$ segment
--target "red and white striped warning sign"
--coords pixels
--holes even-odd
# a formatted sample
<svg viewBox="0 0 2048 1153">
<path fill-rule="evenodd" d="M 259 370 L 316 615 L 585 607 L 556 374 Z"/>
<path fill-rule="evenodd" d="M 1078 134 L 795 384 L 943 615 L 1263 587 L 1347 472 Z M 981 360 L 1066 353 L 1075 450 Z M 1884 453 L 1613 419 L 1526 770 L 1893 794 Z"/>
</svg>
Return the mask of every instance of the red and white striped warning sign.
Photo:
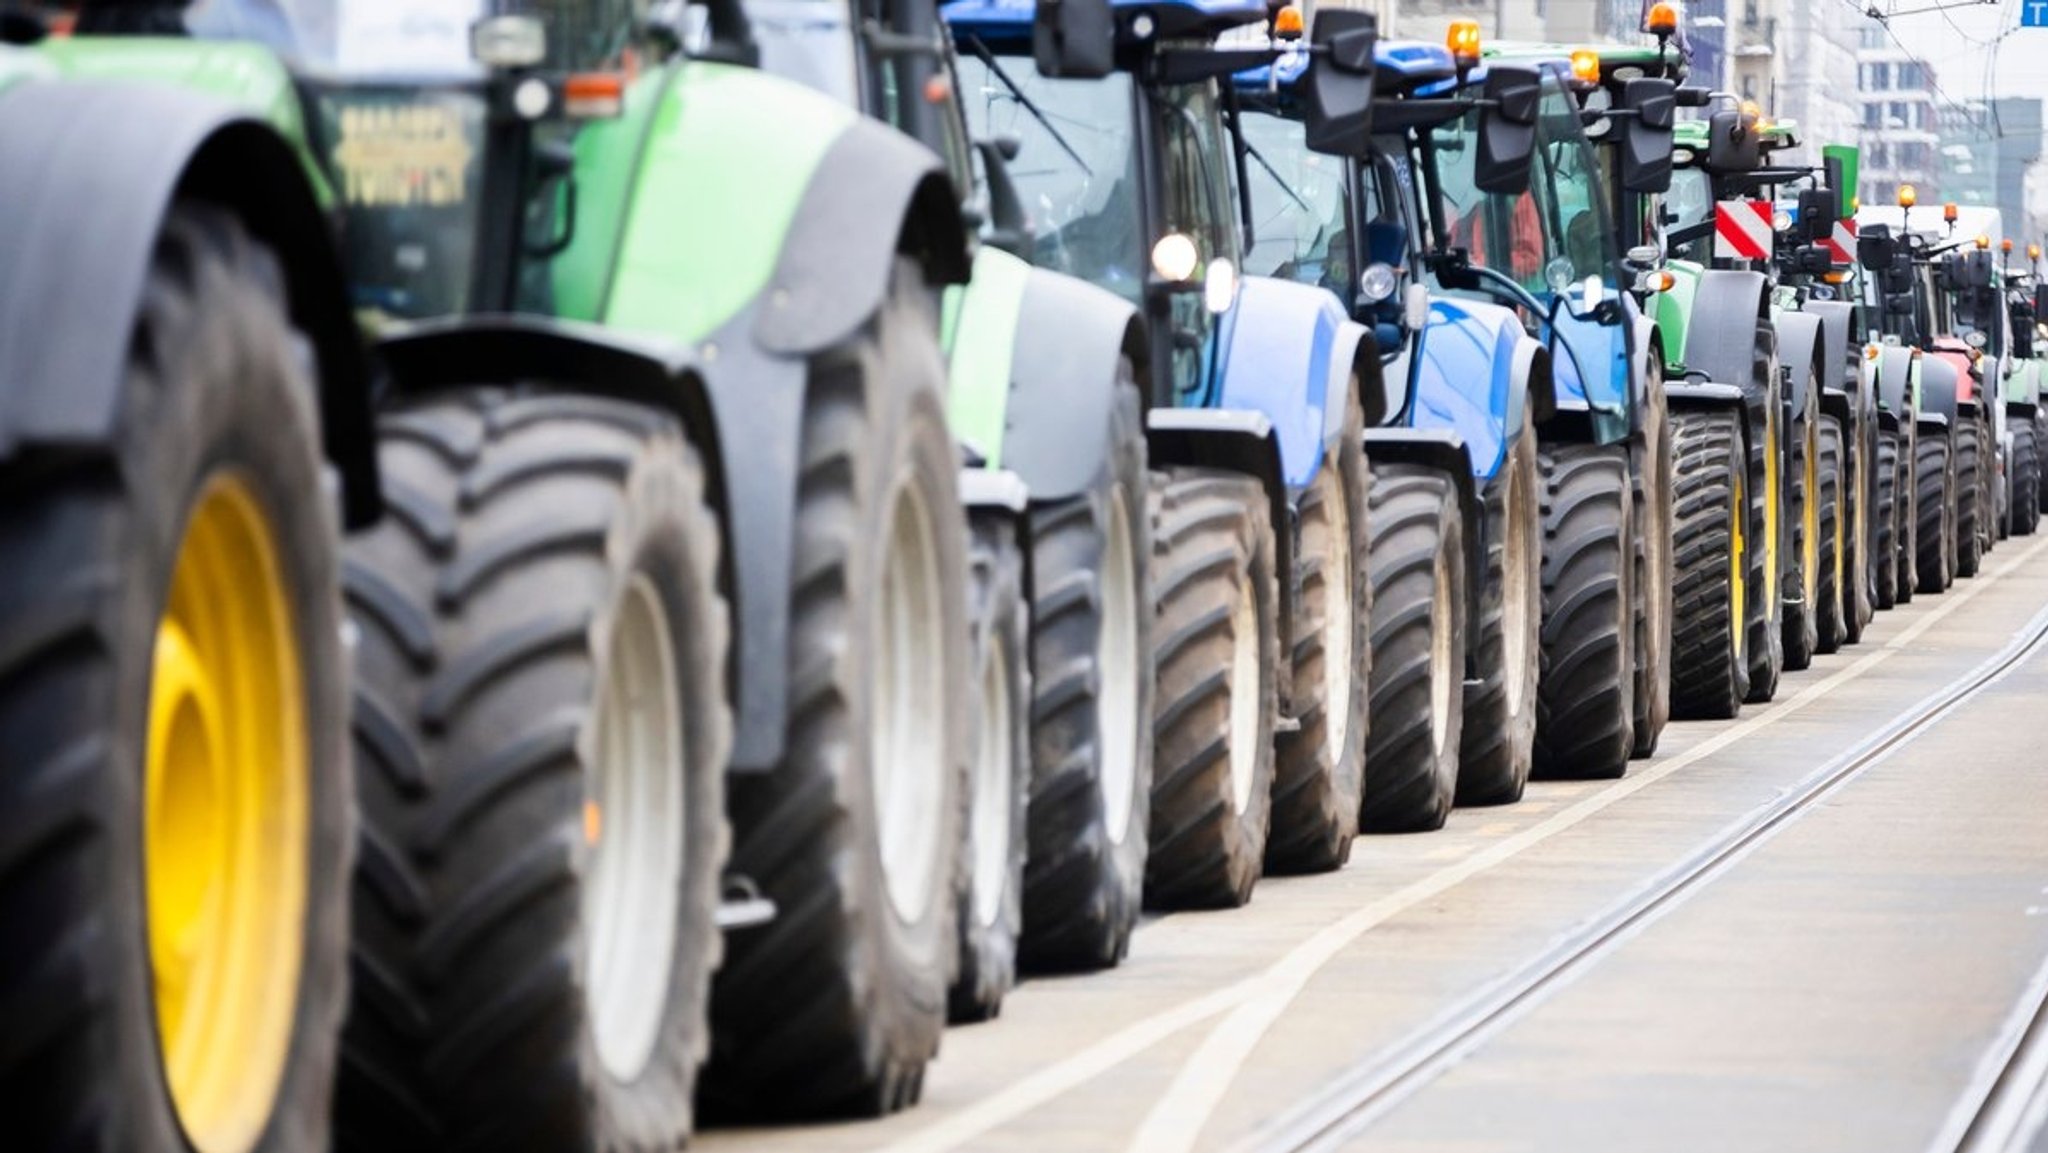
<svg viewBox="0 0 2048 1153">
<path fill-rule="evenodd" d="M 1717 202 L 1715 257 L 1727 259 L 1769 260 L 1773 249 L 1773 205 L 1766 200 L 1733 200 Z"/>
<path fill-rule="evenodd" d="M 1854 263 L 1857 240 L 1857 229 L 1854 219 L 1845 217 L 1836 220 L 1831 237 L 1825 242 L 1831 253 L 1833 263 L 1839 266 L 1847 266 Z"/>
</svg>

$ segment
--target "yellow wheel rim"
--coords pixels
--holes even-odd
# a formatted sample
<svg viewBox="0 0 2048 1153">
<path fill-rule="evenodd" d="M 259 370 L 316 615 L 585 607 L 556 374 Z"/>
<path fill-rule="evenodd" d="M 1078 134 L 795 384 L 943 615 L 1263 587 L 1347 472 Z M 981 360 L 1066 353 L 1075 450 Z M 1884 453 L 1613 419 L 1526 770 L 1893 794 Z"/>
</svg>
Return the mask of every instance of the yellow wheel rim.
<svg viewBox="0 0 2048 1153">
<path fill-rule="evenodd" d="M 1802 519 L 1803 528 L 1801 556 L 1802 566 L 1802 597 L 1808 613 L 1817 612 L 1819 551 L 1819 507 L 1820 495 L 1817 465 L 1817 432 L 1810 424 L 1804 453 Z"/>
<path fill-rule="evenodd" d="M 1743 476 L 1745 469 L 1738 468 L 1735 474 L 1734 493 L 1730 511 L 1730 623 L 1733 651 L 1740 661 L 1746 656 L 1746 608 L 1748 572 L 1746 524 L 1747 519 L 1746 486 Z"/>
<path fill-rule="evenodd" d="M 307 887 L 309 762 L 296 631 L 283 585 L 273 531 L 245 481 L 226 473 L 210 480 L 195 503 L 178 556 L 154 647 L 144 801 L 144 855 L 149 943 L 159 1050 L 172 1101 L 187 1136 L 201 1153 L 243 1153 L 266 1125 L 283 1071 L 297 999 Z"/>
</svg>

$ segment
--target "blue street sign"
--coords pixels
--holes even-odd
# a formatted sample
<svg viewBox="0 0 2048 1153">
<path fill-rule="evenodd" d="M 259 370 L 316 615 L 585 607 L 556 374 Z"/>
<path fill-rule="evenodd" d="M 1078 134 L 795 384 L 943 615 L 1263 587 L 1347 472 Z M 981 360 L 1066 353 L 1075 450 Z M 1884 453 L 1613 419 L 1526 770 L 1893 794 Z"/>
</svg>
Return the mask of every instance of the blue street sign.
<svg viewBox="0 0 2048 1153">
<path fill-rule="evenodd" d="M 2020 23 L 2022 27 L 2039 27 L 2048 28 L 2048 0 L 2021 0 L 2021 19 Z"/>
</svg>

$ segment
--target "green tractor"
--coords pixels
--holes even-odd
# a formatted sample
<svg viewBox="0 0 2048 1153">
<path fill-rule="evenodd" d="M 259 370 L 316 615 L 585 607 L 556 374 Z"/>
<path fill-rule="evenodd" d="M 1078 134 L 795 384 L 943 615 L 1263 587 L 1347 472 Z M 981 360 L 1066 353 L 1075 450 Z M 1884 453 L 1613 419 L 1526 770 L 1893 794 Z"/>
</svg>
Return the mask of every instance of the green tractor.
<svg viewBox="0 0 2048 1153">
<path fill-rule="evenodd" d="M 722 1113 L 878 1113 L 913 1102 L 943 1025 L 957 960 L 958 858 L 973 699 L 957 448 L 947 426 L 940 288 L 967 278 L 971 255 L 953 179 L 935 153 L 846 106 L 754 68 L 765 47 L 733 0 L 648 17 L 627 3 L 500 4 L 477 22 L 310 0 L 300 4 L 89 3 L 62 23 L 10 14 L 0 60 L 1 475 L 6 476 L 0 729 L 9 749 L 0 926 L 30 947 L 0 963 L 10 1013 L 0 1079 L 34 1148 L 95 1128 L 122 1149 L 307 1149 L 333 1136 L 343 1146 L 672 1147 L 691 1129 L 693 1098 Z"/>
</svg>

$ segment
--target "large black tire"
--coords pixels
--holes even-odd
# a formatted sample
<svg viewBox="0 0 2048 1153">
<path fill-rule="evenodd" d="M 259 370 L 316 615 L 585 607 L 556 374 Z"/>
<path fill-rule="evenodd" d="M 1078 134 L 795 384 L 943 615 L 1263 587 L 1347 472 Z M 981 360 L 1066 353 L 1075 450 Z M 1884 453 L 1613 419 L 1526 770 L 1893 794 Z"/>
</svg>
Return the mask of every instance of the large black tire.
<svg viewBox="0 0 2048 1153">
<path fill-rule="evenodd" d="M 1153 532 L 1148 500 L 1147 452 L 1138 389 L 1126 382 L 1116 394 L 1103 466 L 1083 495 L 1032 509 L 1032 641 L 1034 681 L 1031 790 L 1020 965 L 1038 970 L 1096 969 L 1122 960 L 1142 907 L 1152 764 L 1153 624 L 1150 566 Z"/>
<path fill-rule="evenodd" d="M 1851 627 L 1856 612 L 1849 565 L 1852 548 L 1845 519 L 1848 472 L 1843 454 L 1843 430 L 1838 418 L 1824 415 L 1819 424 L 1817 475 L 1818 480 L 1819 572 L 1816 583 L 1817 607 L 1817 653 L 1834 653 L 1851 640 Z"/>
<path fill-rule="evenodd" d="M 1321 872 L 1338 868 L 1348 859 L 1363 796 L 1365 751 L 1368 734 L 1367 681 L 1371 664 L 1371 582 L 1366 577 L 1370 544 L 1367 509 L 1369 480 L 1363 445 L 1362 413 L 1354 390 L 1348 397 L 1338 450 L 1302 496 L 1298 506 L 1297 597 L 1291 640 L 1293 693 L 1298 729 L 1278 734 L 1266 870 L 1275 873 Z"/>
<path fill-rule="evenodd" d="M 1877 428 L 1875 415 L 1862 407 L 1859 398 L 1851 394 L 1852 415 L 1847 424 L 1837 426 L 1843 437 L 1840 479 L 1837 486 L 1838 518 L 1841 523 L 1844 554 L 1840 586 L 1843 603 L 1845 644 L 1859 644 L 1877 613 L 1875 582 L 1875 539 L 1877 530 L 1874 485 Z"/>
<path fill-rule="evenodd" d="M 2043 460 L 2048 457 L 2048 396 L 2044 396 L 2038 402 L 2032 425 L 2037 464 L 2037 478 L 2036 501 L 2039 508 L 2048 509 L 2048 461 Z"/>
<path fill-rule="evenodd" d="M 1959 578 L 1974 578 L 1980 569 L 1985 549 L 1984 531 L 1993 506 L 1983 502 L 1983 477 L 1979 468 L 1984 458 L 1981 429 L 1975 420 L 1966 420 L 1954 442 L 1954 479 L 1955 509 L 1953 574 Z"/>
<path fill-rule="evenodd" d="M 720 946 L 714 919 L 728 846 L 724 781 L 732 731 L 725 686 L 729 621 L 718 586 L 719 528 L 706 502 L 706 469 L 672 417 L 634 406 L 562 394 L 473 391 L 400 406 L 383 420 L 381 462 L 392 515 L 350 544 L 344 584 L 360 640 L 355 721 L 362 831 L 353 925 L 355 985 L 334 1127 L 342 1148 L 374 1150 L 456 1144 L 543 1150 L 670 1147 L 690 1133 L 695 1073 L 707 1048 L 706 1001 Z M 659 684 L 612 686 L 613 655 L 636 642 L 651 644 L 674 687 L 673 792 L 657 778 L 637 778 L 642 793 L 607 789 L 607 745 L 633 739 L 606 727 L 610 709 L 658 710 Z M 590 915 L 607 890 L 597 847 L 608 839 L 628 852 L 610 870 L 644 867 L 627 838 L 643 813 L 683 833 L 675 853 L 669 945 L 659 943 L 659 900 L 639 902 L 626 920 Z M 601 991 L 593 958 L 610 950 L 669 956 Z M 615 772 L 636 756 L 622 743 L 610 763 Z"/>
<path fill-rule="evenodd" d="M 956 1023 L 992 1019 L 1015 982 L 1027 840 L 1026 811 L 1029 797 L 1032 687 L 1023 553 L 1009 515 L 970 516 L 969 590 L 972 666 L 976 671 L 974 748 L 968 788 L 965 833 L 957 876 L 960 967 L 949 994 L 949 1019 Z"/>
<path fill-rule="evenodd" d="M 1649 406 L 1644 415 L 1644 456 L 1637 469 L 1633 503 L 1636 568 L 1632 578 L 1635 597 L 1633 755 L 1638 758 L 1653 756 L 1671 714 L 1672 660 L 1675 594 L 1674 525 L 1676 467 L 1660 361 L 1654 354 L 1650 359 Z"/>
<path fill-rule="evenodd" d="M 2017 419 L 2012 422 L 2013 436 L 2012 462 L 2013 466 L 2012 489 L 2012 530 L 2015 535 L 2024 536 L 2033 535 L 2039 527 L 2041 510 L 2040 489 L 2041 457 L 2033 422 Z"/>
<path fill-rule="evenodd" d="M 1875 607 L 1881 611 L 1893 609 L 1897 603 L 1899 539 L 1897 529 L 1899 513 L 1897 497 L 1897 434 L 1880 431 L 1873 466 L 1873 504 L 1871 512 L 1870 538 L 1872 542 L 1871 568 Z"/>
<path fill-rule="evenodd" d="M 1788 443 L 1788 468 L 1784 482 L 1790 497 L 1787 508 L 1787 580 L 1781 630 L 1784 669 L 1794 671 L 1808 669 L 1819 646 L 1819 568 L 1822 556 L 1822 539 L 1819 521 L 1820 487 L 1817 426 L 1800 421 Z"/>
<path fill-rule="evenodd" d="M 1673 715 L 1684 719 L 1735 717 L 1748 693 L 1747 629 L 1740 605 L 1749 587 L 1746 481 L 1740 415 L 1737 411 L 1687 409 L 1672 414 L 1673 439 L 1679 463 L 1674 524 L 1674 568 Z"/>
<path fill-rule="evenodd" d="M 1910 604 L 1917 588 L 1918 536 L 1917 490 L 1914 474 L 1919 435 L 1916 431 L 1900 434 L 1896 443 L 1894 484 L 1894 535 L 1896 554 L 1894 586 L 1896 604 Z"/>
<path fill-rule="evenodd" d="M 1266 492 L 1259 480 L 1235 473 L 1175 468 L 1157 487 L 1157 533 L 1154 552 L 1156 703 L 1154 714 L 1154 762 L 1145 893 L 1148 906 L 1163 909 L 1233 907 L 1247 902 L 1262 870 L 1270 819 L 1277 710 L 1278 601 L 1273 530 Z"/>
<path fill-rule="evenodd" d="M 1916 488 L 1916 556 L 1917 592 L 1937 595 L 1949 587 L 1953 579 L 1953 500 L 1951 444 L 1948 436 L 1923 433 L 1917 440 L 1914 464 L 1914 481 Z"/>
<path fill-rule="evenodd" d="M 1453 481 L 1439 471 L 1416 465 L 1375 465 L 1370 517 L 1372 540 L 1369 577 L 1374 587 L 1370 697 L 1374 721 L 1368 746 L 1361 828 L 1376 832 L 1424 831 L 1441 827 L 1454 804 L 1461 759 L 1466 588 L 1464 528 Z"/>
<path fill-rule="evenodd" d="M 808 381 L 799 449 L 790 610 L 788 735 L 782 761 L 769 771 L 733 777 L 734 871 L 754 882 L 779 910 L 771 925 L 732 934 L 713 992 L 713 1046 L 699 1101 L 724 1116 L 878 1115 L 915 1104 L 944 1025 L 957 942 L 951 884 L 970 732 L 963 523 L 957 492 L 957 455 L 942 412 L 944 369 L 936 339 L 935 303 L 915 265 L 899 260 L 888 303 L 859 335 L 815 363 Z M 920 754 L 876 764 L 874 729 L 893 717 L 890 730 L 923 724 Z M 883 830 L 885 775 L 916 789 L 898 835 Z M 883 615 L 900 610 L 914 653 L 897 665 L 881 642 Z M 895 700 L 876 700 L 891 663 L 917 682 L 894 687 Z M 895 861 L 932 879 L 927 885 L 888 870 L 908 842 L 921 852 Z M 893 609 L 884 589 L 897 580 L 909 582 Z"/>
<path fill-rule="evenodd" d="M 1533 773 L 1548 778 L 1606 779 L 1622 776 L 1633 751 L 1633 584 L 1632 492 L 1624 449 L 1611 446 L 1560 444 L 1544 446 L 1539 461 L 1545 484 L 1542 655 Z"/>
<path fill-rule="evenodd" d="M 236 219 L 208 206 L 177 204 L 159 234 L 133 328 L 106 332 L 129 349 L 113 440 L 102 452 L 22 453 L 0 468 L 0 826 L 0 1091 L 9 1147 L 179 1153 L 192 1149 L 166 1085 L 148 921 L 150 862 L 145 840 L 146 771 L 159 636 L 193 516 L 224 481 L 240 492 L 273 557 L 275 572 L 245 577 L 278 611 L 302 679 L 298 694 L 272 692 L 275 682 L 241 686 L 232 703 L 297 712 L 301 723 L 282 737 L 303 742 L 303 778 L 290 784 L 304 799 L 302 915 L 259 942 L 271 959 L 300 958 L 298 974 L 269 983 L 278 1076 L 246 1140 L 265 1153 L 323 1147 L 345 990 L 347 880 L 353 829 L 335 500 L 324 486 L 315 390 L 295 352 L 278 262 Z M 211 877 L 245 895 L 284 888 L 287 878 L 249 876 Z M 76 382 L 15 379 L 2 386 L 17 403 Z M 230 678 L 268 672 L 208 659 L 208 670 Z M 231 1060 L 233 1072 L 246 1077 L 259 1062 Z"/>
<path fill-rule="evenodd" d="M 1533 758 L 1540 656 L 1542 533 L 1540 479 L 1535 431 L 1526 416 L 1520 433 L 1486 491 L 1487 569 L 1480 594 L 1476 660 L 1478 679 L 1465 684 L 1456 803 L 1462 805 L 1512 804 L 1523 794 Z"/>
<path fill-rule="evenodd" d="M 1767 321 L 1759 321 L 1754 340 L 1754 396 L 1764 398 L 1761 408 L 1751 403 L 1752 427 L 1758 434 L 1749 441 L 1748 493 L 1751 506 L 1751 593 L 1746 602 L 1748 618 L 1749 702 L 1762 703 L 1774 699 L 1785 663 L 1783 627 L 1784 606 L 1793 569 L 1789 526 L 1795 510 L 1786 496 L 1790 486 L 1784 471 L 1790 455 L 1786 447 L 1791 432 L 1783 427 L 1779 388 L 1783 388 L 1774 329 Z M 1776 484 L 1769 483 L 1775 472 Z"/>
</svg>

